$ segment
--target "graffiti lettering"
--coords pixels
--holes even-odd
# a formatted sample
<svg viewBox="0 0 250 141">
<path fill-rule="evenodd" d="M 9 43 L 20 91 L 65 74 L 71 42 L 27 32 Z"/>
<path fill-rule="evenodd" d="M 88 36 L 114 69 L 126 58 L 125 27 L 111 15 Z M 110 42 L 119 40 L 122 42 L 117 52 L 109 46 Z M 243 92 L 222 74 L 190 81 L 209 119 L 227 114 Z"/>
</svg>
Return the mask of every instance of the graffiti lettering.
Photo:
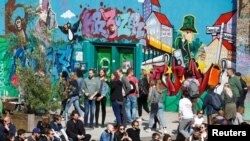
<svg viewBox="0 0 250 141">
<path fill-rule="evenodd" d="M 80 18 L 81 18 L 82 28 L 82 34 L 86 36 L 90 36 L 92 32 L 92 27 L 93 23 L 90 11 L 86 9 L 84 10 L 83 11 Z"/>
<path fill-rule="evenodd" d="M 81 17 L 82 29 L 82 36 L 104 38 L 112 40 L 125 39 L 123 38 L 132 39 L 142 39 L 146 37 L 145 23 L 143 22 L 142 18 L 139 13 L 130 12 L 126 13 L 122 13 L 116 9 L 103 9 L 103 8 L 98 11 L 96 10 L 92 10 L 84 9 L 81 14 L 80 19 Z"/>
<path fill-rule="evenodd" d="M 116 11 L 115 9 L 111 9 L 111 10 L 105 12 L 104 9 L 100 9 L 100 11 L 102 15 L 104 20 L 107 21 L 106 26 L 106 28 L 109 30 L 107 30 L 109 34 L 109 37 L 108 38 L 112 39 L 116 37 L 117 35 L 117 25 L 116 25 L 114 17 L 115 17 Z"/>
<path fill-rule="evenodd" d="M 98 11 L 97 11 L 93 14 L 92 19 L 94 23 L 94 27 L 93 34 L 100 34 L 106 38 L 108 38 L 108 35 L 105 29 L 104 28 L 106 24 L 106 22 L 101 20 L 102 16 L 100 12 Z"/>
<path fill-rule="evenodd" d="M 118 14 L 118 15 L 115 20 L 117 25 L 118 25 L 118 36 L 124 35 L 129 36 L 131 35 L 131 29 L 127 28 L 129 27 L 128 24 L 129 23 L 128 20 L 129 22 L 130 13 L 127 13 L 123 14 Z"/>
</svg>

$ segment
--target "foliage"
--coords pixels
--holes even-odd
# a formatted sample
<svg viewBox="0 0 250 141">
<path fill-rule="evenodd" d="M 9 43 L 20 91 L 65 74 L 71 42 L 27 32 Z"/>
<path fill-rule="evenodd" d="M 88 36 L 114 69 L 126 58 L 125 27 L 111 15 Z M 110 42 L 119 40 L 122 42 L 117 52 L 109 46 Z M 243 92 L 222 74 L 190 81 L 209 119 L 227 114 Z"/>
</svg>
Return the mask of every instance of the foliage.
<svg viewBox="0 0 250 141">
<path fill-rule="evenodd" d="M 53 111 L 57 110 L 60 106 L 58 102 L 58 99 L 54 98 L 53 91 L 53 87 L 50 81 L 50 76 L 48 75 L 42 74 L 42 72 L 36 72 L 30 68 L 18 68 L 22 70 L 20 70 L 18 75 L 20 80 L 19 83 L 20 83 L 20 87 L 23 89 L 24 95 L 24 99 L 27 105 L 31 107 L 31 109 L 35 110 L 37 112 L 40 110 L 45 110 L 46 112 Z"/>
</svg>

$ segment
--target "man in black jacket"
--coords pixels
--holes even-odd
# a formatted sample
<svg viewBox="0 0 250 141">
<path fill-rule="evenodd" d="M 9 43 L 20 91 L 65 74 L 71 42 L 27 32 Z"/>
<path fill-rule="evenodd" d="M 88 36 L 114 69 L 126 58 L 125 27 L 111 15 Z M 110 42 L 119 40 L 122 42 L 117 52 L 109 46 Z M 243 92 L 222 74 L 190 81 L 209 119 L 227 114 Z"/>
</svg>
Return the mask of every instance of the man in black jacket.
<svg viewBox="0 0 250 141">
<path fill-rule="evenodd" d="M 77 141 L 81 140 L 82 141 L 89 141 L 91 137 L 91 136 L 92 135 L 86 134 L 83 122 L 80 120 L 79 119 L 79 114 L 75 111 L 73 111 L 71 115 L 71 119 L 67 122 L 67 128 L 66 132 L 68 136 L 68 137 L 73 139 L 73 141 Z"/>
</svg>

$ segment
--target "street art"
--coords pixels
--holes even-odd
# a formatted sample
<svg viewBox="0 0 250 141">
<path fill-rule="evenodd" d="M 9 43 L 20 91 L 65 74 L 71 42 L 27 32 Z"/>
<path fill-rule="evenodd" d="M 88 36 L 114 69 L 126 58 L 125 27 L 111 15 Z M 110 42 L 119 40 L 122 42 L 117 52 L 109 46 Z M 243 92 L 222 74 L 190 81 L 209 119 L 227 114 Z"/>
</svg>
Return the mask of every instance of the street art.
<svg viewBox="0 0 250 141">
<path fill-rule="evenodd" d="M 115 1 L 111 0 L 103 1 L 99 0 L 100 5 L 86 1 L 78 1 L 72 2 L 62 1 L 62 3 L 58 4 L 49 0 L 32 1 L 31 6 L 23 1 L 9 0 L 5 4 L 5 31 L 6 35 L 13 34 L 17 41 L 15 46 L 9 45 L 12 49 L 1 50 L 0 59 L 2 56 L 1 52 L 9 53 L 11 66 L 4 69 L 9 69 L 8 77 L 1 75 L 3 66 L 0 66 L 0 79 L 9 82 L 4 84 L 0 82 L 1 87 L 4 85 L 12 86 L 11 79 L 16 74 L 17 62 L 20 62 L 19 67 L 31 67 L 34 71 L 37 66 L 35 60 L 31 57 L 35 50 L 39 48 L 39 55 L 45 59 L 44 68 L 44 73 L 50 75 L 52 83 L 58 80 L 61 72 L 65 71 L 69 72 L 74 71 L 76 64 L 87 64 L 84 59 L 85 54 L 82 42 L 86 41 L 92 43 L 123 43 L 142 44 L 144 49 L 143 55 L 147 55 L 150 57 L 144 60 L 142 66 L 149 74 L 151 78 L 162 80 L 166 89 L 167 98 L 171 99 L 173 105 L 180 99 L 180 89 L 184 74 L 186 69 L 190 69 L 201 84 L 200 94 L 202 98 L 206 92 L 206 88 L 208 84 L 217 85 L 219 79 L 214 82 L 211 77 L 223 78 L 220 83 L 224 84 L 227 78 L 225 73 L 227 68 L 235 68 L 236 63 L 236 54 L 241 57 L 237 58 L 244 63 L 240 67 L 249 74 L 247 71 L 250 66 L 245 65 L 249 58 L 245 52 L 249 51 L 249 45 L 243 44 L 249 40 L 244 37 L 237 37 L 241 44 L 239 45 L 240 51 L 236 53 L 236 24 L 237 14 L 244 16 L 244 13 L 237 13 L 235 5 L 236 1 L 234 0 L 230 3 L 225 0 L 210 2 L 206 2 L 205 8 L 201 8 L 191 4 L 192 2 L 203 3 L 197 0 L 192 0 L 188 3 L 180 0 L 173 1 L 153 0 L 146 0 L 140 4 L 136 1 L 126 0 L 126 5 L 106 6 L 111 4 L 115 5 Z M 124 72 L 128 67 L 136 64 L 134 59 L 135 54 L 131 54 L 131 49 L 125 53 L 118 49 L 120 60 L 120 67 L 124 68 Z M 115 61 L 119 62 L 119 60 L 113 60 L 112 50 L 108 50 L 109 57 L 104 55 L 93 62 L 97 67 L 107 68 L 111 66 Z M 240 1 L 240 8 L 244 10 L 246 4 Z M 18 8 L 22 9 L 23 15 L 19 13 L 14 14 Z M 203 10 L 207 8 L 213 8 L 213 13 Z M 174 6 L 179 6 L 184 7 L 180 10 L 175 10 Z M 214 4 L 220 5 L 225 4 L 220 7 L 213 7 Z M 96 49 L 97 53 L 105 53 L 103 51 Z M 153 54 L 153 50 L 159 53 Z M 128 56 L 124 60 L 124 54 Z M 176 107 L 170 110 L 176 110 Z"/>
<path fill-rule="evenodd" d="M 81 31 L 83 36 L 90 37 L 95 37 L 104 38 L 110 41 L 125 39 L 134 40 L 142 40 L 144 39 L 146 35 L 145 24 L 142 17 L 141 17 L 139 13 L 134 12 L 132 9 L 128 9 L 128 13 L 123 13 L 117 9 L 103 9 L 103 8 L 98 10 L 94 9 L 90 10 L 85 8 L 82 12 L 80 16 L 82 27 Z"/>
</svg>

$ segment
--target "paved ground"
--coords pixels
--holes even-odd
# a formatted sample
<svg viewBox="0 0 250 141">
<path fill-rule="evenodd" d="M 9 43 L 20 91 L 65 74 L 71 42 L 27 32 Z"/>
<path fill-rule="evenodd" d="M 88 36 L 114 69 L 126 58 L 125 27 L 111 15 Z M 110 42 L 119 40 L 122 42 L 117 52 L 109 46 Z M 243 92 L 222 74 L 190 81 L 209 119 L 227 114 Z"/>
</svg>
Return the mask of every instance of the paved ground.
<svg viewBox="0 0 250 141">
<path fill-rule="evenodd" d="M 164 116 L 166 121 L 167 121 L 167 127 L 168 133 L 174 135 L 172 132 L 176 130 L 178 125 L 178 114 L 174 112 L 164 112 Z M 152 134 L 152 133 L 157 132 L 161 133 L 163 131 L 161 130 L 152 131 L 151 133 L 145 132 L 145 130 L 148 126 L 148 122 L 149 116 L 146 112 L 143 111 L 143 117 L 145 120 L 144 119 L 141 123 L 140 121 L 141 136 L 142 140 L 145 141 L 149 141 Z M 92 135 L 92 139 L 99 140 L 99 138 L 102 132 L 105 128 L 103 128 L 99 127 L 99 128 L 92 129 L 86 128 L 86 131 L 87 133 Z M 114 123 L 115 118 L 111 107 L 107 107 L 107 112 L 106 119 L 105 123 L 107 124 L 110 123 Z M 126 127 L 128 128 L 132 127 L 130 125 Z M 102 120 L 100 119 L 99 119 L 100 121 Z"/>
</svg>

